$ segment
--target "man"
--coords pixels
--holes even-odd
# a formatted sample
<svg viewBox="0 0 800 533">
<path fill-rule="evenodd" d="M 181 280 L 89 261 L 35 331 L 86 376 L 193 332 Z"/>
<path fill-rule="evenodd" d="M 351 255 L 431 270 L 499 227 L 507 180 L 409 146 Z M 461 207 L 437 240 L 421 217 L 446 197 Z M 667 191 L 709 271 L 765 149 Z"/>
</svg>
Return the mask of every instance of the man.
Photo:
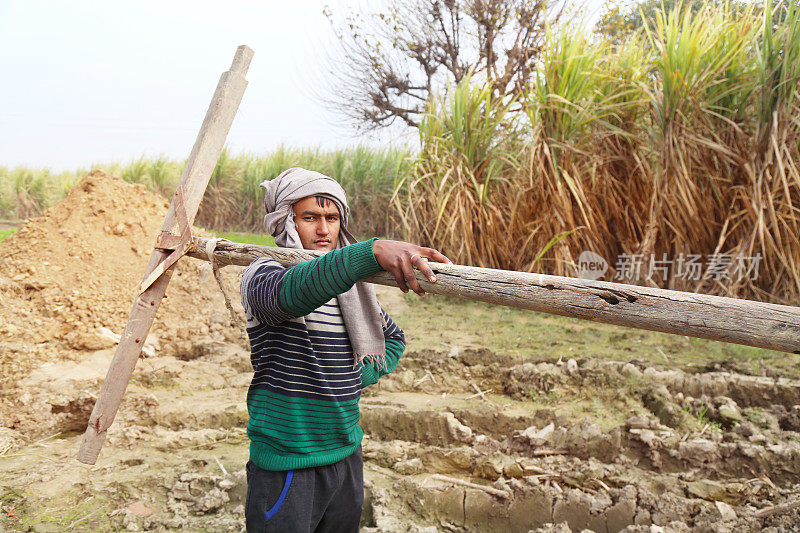
<svg viewBox="0 0 800 533">
<path fill-rule="evenodd" d="M 426 260 L 450 261 L 436 250 L 402 242 L 372 239 L 358 244 L 347 229 L 349 212 L 343 188 L 330 177 L 300 168 L 291 168 L 276 178 L 261 184 L 265 189 L 265 226 L 279 246 L 326 251 L 326 255 L 288 269 L 268 258 L 256 259 L 242 274 L 241 294 L 246 314 L 254 375 L 247 397 L 249 416 L 250 460 L 247 464 L 246 524 L 249 532 L 278 531 L 319 532 L 358 531 L 363 499 L 363 470 L 358 402 L 361 389 L 394 370 L 406 346 L 403 333 L 377 303 L 372 286 L 359 281 L 384 269 L 393 274 L 402 290 L 424 294 L 413 273 L 414 266 L 432 283 L 436 280 Z"/>
</svg>

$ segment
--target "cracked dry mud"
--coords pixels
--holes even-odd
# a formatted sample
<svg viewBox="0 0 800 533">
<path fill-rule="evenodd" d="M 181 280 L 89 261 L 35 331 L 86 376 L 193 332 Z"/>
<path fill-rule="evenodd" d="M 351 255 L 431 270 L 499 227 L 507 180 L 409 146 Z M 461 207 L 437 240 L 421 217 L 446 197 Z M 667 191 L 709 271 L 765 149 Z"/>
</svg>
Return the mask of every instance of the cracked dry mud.
<svg viewBox="0 0 800 533">
<path fill-rule="evenodd" d="M 676 360 L 660 365 L 639 356 L 600 357 L 579 348 L 560 357 L 546 351 L 532 356 L 471 333 L 459 317 L 443 318 L 439 310 L 403 297 L 395 290 L 377 287 L 380 302 L 405 328 L 410 345 L 397 371 L 365 391 L 361 401 L 366 499 L 361 530 L 371 532 L 563 531 L 628 532 L 689 531 L 800 531 L 798 507 L 760 518 L 759 511 L 800 499 L 800 380 L 780 378 L 768 364 L 745 375 L 741 364 L 689 365 Z M 42 306 L 41 294 L 56 295 L 65 288 L 36 272 L 25 275 L 0 273 L 0 284 L 22 300 L 0 300 L 0 317 L 16 311 L 0 345 L 3 376 L 0 397 L 0 531 L 108 531 L 127 530 L 242 531 L 244 520 L 247 409 L 244 402 L 252 371 L 245 342 L 225 318 L 225 307 L 212 280 L 199 277 L 197 261 L 187 260 L 171 285 L 173 302 L 160 317 L 161 344 L 152 356 L 141 358 L 97 465 L 85 466 L 74 460 L 82 433 L 114 349 L 80 342 L 64 325 L 27 341 L 20 329 Z M 118 328 L 120 310 L 106 300 L 104 316 L 86 293 L 73 292 L 70 304 L 98 324 Z M 489 309 L 490 320 L 507 320 L 496 307 L 464 307 L 467 314 Z M 224 280 L 236 294 L 238 268 L 223 269 Z M 98 231 L 114 242 L 131 238 L 130 233 L 107 231 Z M 624 329 L 604 326 L 624 343 L 634 344 Z M 193 315 L 191 293 L 203 292 L 202 309 Z M 44 324 L 58 324 L 58 314 L 39 317 Z M 486 335 L 496 335 L 493 323 L 483 322 Z M 90 339 L 94 330 L 83 324 L 80 335 Z"/>
<path fill-rule="evenodd" d="M 798 382 L 718 373 L 691 374 L 615 362 L 522 363 L 509 365 L 501 356 L 482 349 L 411 350 L 404 357 L 402 367 L 362 397 L 366 491 L 363 531 L 563 531 L 690 531 L 796 531 L 798 511 L 757 519 L 756 511 L 797 497 L 800 481 Z M 242 468 L 247 457 L 245 394 L 251 372 L 245 347 L 220 342 L 189 361 L 171 354 L 141 360 L 97 466 L 78 465 L 74 455 L 97 388 L 111 356 L 111 349 L 88 354 L 84 361 L 53 364 L 33 371 L 24 381 L 26 393 L 19 403 L 46 431 L 23 434 L 7 427 L 1 434 L 16 443 L 0 460 L 2 527 L 10 530 L 59 531 L 68 527 L 92 529 L 241 531 L 246 484 Z M 619 398 L 636 413 L 619 424 L 550 408 L 545 399 L 556 391 L 561 396 Z M 504 497 L 452 482 L 451 478 L 503 491 Z M 703 405 L 703 420 L 689 415 Z M 479 397 L 473 385 L 490 393 Z"/>
</svg>

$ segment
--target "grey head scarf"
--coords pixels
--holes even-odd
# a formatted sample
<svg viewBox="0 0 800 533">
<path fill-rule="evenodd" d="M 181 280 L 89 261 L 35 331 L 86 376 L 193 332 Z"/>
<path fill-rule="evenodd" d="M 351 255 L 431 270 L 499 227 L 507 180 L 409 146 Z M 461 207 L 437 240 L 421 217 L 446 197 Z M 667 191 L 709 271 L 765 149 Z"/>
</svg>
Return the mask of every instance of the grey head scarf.
<svg viewBox="0 0 800 533">
<path fill-rule="evenodd" d="M 358 242 L 347 229 L 349 218 L 349 211 L 344 190 L 335 180 L 320 173 L 297 167 L 288 169 L 272 180 L 266 180 L 259 185 L 265 189 L 265 210 L 264 225 L 278 246 L 303 249 L 294 219 L 293 203 L 310 196 L 322 196 L 334 202 L 340 214 L 340 228 L 337 248 Z M 338 302 L 353 350 L 355 358 L 354 366 L 366 358 L 377 368 L 385 366 L 385 339 L 383 333 L 384 320 L 372 284 L 357 282 L 350 290 L 337 296 Z"/>
</svg>

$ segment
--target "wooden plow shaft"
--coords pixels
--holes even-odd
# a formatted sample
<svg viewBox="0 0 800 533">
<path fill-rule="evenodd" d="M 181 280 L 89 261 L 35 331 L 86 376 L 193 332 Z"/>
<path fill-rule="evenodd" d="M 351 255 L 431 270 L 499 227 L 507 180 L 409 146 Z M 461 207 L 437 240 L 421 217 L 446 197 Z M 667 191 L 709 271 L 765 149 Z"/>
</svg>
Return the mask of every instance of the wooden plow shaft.
<svg viewBox="0 0 800 533">
<path fill-rule="evenodd" d="M 720 341 L 800 354 L 800 308 L 733 298 L 558 276 L 435 263 L 429 265 L 438 274 L 435 285 L 417 275 L 420 286 L 427 292 L 606 323 Z M 271 257 L 287 267 L 320 256 L 320 252 L 219 241 L 213 255 L 218 265 L 248 265 L 258 257 Z M 205 249 L 207 239 L 197 238 L 187 255 L 204 260 L 209 260 Z M 396 287 L 396 280 L 387 272 L 381 272 L 365 281 Z"/>
<path fill-rule="evenodd" d="M 161 237 L 176 237 L 179 250 L 171 253 L 162 249 L 155 249 L 146 268 L 141 292 L 135 301 L 89 420 L 77 457 L 78 461 L 94 465 L 105 440 L 107 430 L 112 424 L 159 306 L 171 277 L 173 265 L 191 242 L 190 229 L 246 87 L 245 76 L 254 52 L 244 45 L 237 49 L 230 69 L 222 74 L 183 172 L 163 225 Z"/>
</svg>

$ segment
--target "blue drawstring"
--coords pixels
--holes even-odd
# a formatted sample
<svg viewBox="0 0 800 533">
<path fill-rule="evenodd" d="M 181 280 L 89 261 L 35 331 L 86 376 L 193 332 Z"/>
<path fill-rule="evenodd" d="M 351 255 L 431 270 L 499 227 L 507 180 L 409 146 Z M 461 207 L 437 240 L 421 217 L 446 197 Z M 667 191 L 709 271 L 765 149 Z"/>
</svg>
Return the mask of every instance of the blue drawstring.
<svg viewBox="0 0 800 533">
<path fill-rule="evenodd" d="M 291 471 L 287 471 L 286 480 L 283 488 L 279 498 L 272 508 L 267 511 L 266 516 L 266 520 L 268 520 L 278 512 L 284 501 L 286 497 L 290 487 L 293 476 L 293 470 L 289 470 Z"/>
</svg>

